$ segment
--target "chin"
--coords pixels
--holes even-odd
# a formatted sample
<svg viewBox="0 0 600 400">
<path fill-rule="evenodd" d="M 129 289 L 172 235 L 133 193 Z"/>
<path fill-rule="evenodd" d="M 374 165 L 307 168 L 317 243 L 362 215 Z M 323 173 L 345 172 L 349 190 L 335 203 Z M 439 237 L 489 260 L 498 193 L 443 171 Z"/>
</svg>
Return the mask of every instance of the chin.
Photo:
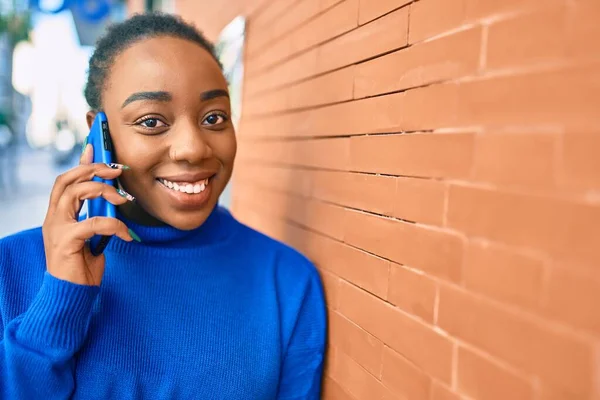
<svg viewBox="0 0 600 400">
<path fill-rule="evenodd" d="M 206 207 L 206 209 L 196 211 L 192 212 L 188 211 L 186 212 L 182 212 L 174 210 L 173 212 L 169 213 L 169 218 L 159 218 L 164 222 L 169 225 L 180 230 L 192 230 L 197 228 L 201 226 L 208 218 L 211 213 L 215 207 L 215 204 L 211 207 Z"/>
</svg>

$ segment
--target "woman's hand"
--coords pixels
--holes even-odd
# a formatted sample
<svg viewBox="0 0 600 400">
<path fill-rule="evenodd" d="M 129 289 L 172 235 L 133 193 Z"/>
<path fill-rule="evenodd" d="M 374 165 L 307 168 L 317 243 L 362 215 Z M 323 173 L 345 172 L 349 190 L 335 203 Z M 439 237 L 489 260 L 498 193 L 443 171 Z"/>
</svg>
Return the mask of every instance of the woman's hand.
<svg viewBox="0 0 600 400">
<path fill-rule="evenodd" d="M 118 219 L 107 217 L 95 217 L 78 222 L 78 215 L 84 200 L 101 197 L 115 205 L 121 205 L 128 201 L 126 193 L 121 194 L 112 186 L 90 180 L 95 176 L 105 179 L 116 179 L 123 171 L 122 166 L 116 165 L 114 169 L 104 164 L 92 164 L 93 153 L 92 146 L 88 143 L 80 159 L 80 165 L 59 176 L 56 180 L 51 193 L 49 208 L 42 227 L 47 269 L 50 274 L 59 279 L 82 285 L 100 285 L 104 273 L 105 255 L 93 256 L 85 241 L 95 235 L 115 235 L 124 240 L 129 241 L 133 240 L 125 224 Z"/>
</svg>

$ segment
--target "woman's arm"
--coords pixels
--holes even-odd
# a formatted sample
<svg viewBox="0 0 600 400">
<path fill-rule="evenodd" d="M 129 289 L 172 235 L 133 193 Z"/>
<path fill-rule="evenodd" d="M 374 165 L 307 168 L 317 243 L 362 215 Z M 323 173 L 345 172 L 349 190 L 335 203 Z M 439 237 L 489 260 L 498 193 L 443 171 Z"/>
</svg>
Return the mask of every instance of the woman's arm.
<svg viewBox="0 0 600 400">
<path fill-rule="evenodd" d="M 74 356 L 81 347 L 86 336 L 94 302 L 100 287 L 78 285 L 57 279 L 46 272 L 40 291 L 27 311 L 4 326 L 0 323 L 3 335 L 0 345 L 0 397 L 6 399 L 69 399 L 74 388 Z"/>
<path fill-rule="evenodd" d="M 327 330 L 325 300 L 321 281 L 316 269 L 311 265 L 311 277 L 305 289 L 301 306 L 299 310 L 293 331 L 284 358 L 277 400 L 316 400 L 320 399 Z"/>
</svg>

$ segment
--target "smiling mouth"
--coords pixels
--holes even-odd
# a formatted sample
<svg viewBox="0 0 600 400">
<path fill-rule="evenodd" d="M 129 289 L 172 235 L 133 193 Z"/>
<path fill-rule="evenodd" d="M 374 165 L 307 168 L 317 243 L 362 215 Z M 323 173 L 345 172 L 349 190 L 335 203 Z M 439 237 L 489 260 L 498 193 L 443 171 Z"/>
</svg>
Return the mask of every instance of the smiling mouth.
<svg viewBox="0 0 600 400">
<path fill-rule="evenodd" d="M 212 177 L 193 182 L 174 182 L 161 178 L 156 178 L 160 183 L 167 188 L 173 191 L 182 193 L 190 195 L 199 194 L 205 191 Z"/>
</svg>

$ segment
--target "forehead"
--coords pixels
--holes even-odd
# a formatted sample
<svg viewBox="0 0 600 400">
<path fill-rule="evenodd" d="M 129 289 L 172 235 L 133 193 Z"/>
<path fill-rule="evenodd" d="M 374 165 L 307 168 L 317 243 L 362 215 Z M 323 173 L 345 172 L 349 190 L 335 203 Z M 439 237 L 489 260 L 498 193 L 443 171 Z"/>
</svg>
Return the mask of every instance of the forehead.
<svg viewBox="0 0 600 400">
<path fill-rule="evenodd" d="M 216 89 L 227 89 L 227 84 L 217 63 L 209 52 L 196 43 L 183 39 L 168 37 L 160 37 L 141 40 L 128 47 L 115 58 L 108 76 L 108 83 L 105 87 L 105 95 L 116 100 L 122 96 L 123 100 L 133 92 L 148 90 L 153 91 L 159 90 L 168 91 L 175 95 L 179 93 L 192 92 L 195 97 L 201 92 Z"/>
</svg>

